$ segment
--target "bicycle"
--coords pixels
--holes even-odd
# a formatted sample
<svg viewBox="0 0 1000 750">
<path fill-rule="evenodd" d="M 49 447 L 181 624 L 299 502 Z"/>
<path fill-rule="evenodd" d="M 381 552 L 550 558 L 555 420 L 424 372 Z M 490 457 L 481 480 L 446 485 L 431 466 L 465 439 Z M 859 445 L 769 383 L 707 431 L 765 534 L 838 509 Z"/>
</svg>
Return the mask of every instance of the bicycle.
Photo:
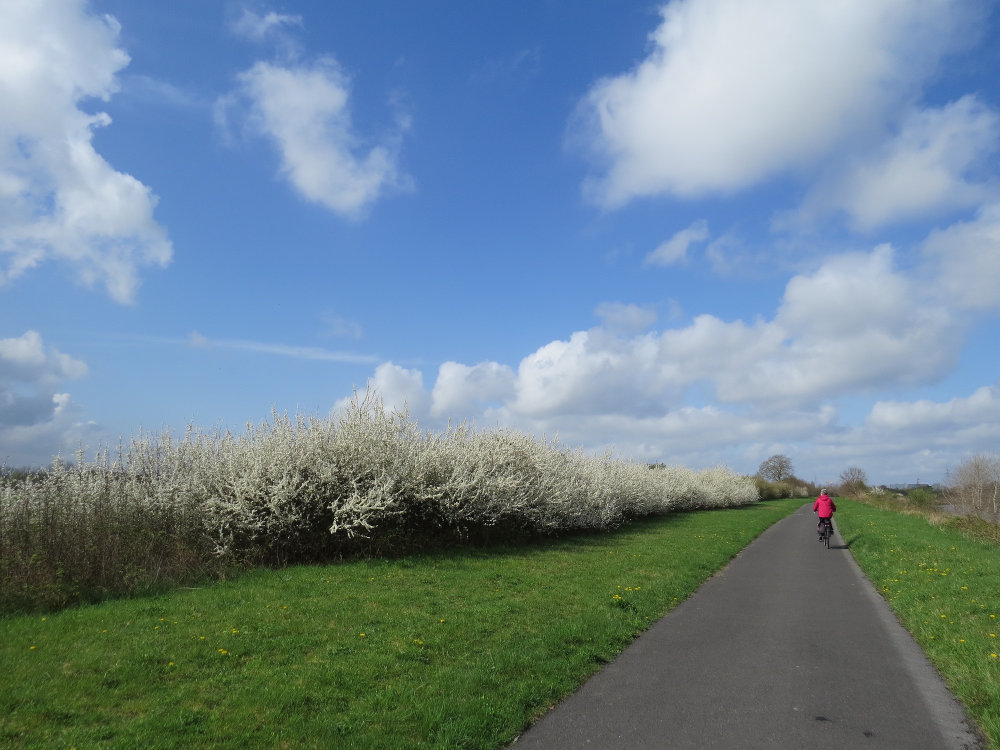
<svg viewBox="0 0 1000 750">
<path fill-rule="evenodd" d="M 832 520 L 828 518 L 821 520 L 820 536 L 819 538 L 820 542 L 825 544 L 826 548 L 830 549 L 830 542 L 833 532 Z"/>
</svg>

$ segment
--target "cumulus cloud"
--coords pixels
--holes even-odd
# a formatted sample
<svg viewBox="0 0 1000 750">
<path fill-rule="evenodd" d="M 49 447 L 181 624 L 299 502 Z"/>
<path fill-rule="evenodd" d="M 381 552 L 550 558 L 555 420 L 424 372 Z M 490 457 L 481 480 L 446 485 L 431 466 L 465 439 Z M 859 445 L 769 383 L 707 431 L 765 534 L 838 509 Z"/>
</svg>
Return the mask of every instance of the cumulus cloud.
<svg viewBox="0 0 1000 750">
<path fill-rule="evenodd" d="M 378 368 L 374 380 L 390 390 L 392 403 L 431 404 L 427 416 L 433 419 L 458 418 L 552 435 L 595 450 L 612 445 L 632 456 L 659 460 L 665 457 L 700 467 L 718 461 L 758 464 L 776 443 L 810 442 L 814 454 L 833 461 L 858 462 L 858 447 L 877 448 L 876 430 L 890 407 L 879 407 L 863 433 L 838 425 L 838 402 L 862 393 L 876 394 L 940 382 L 953 368 L 962 342 L 962 325 L 912 269 L 898 269 L 892 247 L 883 244 L 867 252 L 845 253 L 827 258 L 815 269 L 791 278 L 772 317 L 746 321 L 701 314 L 685 325 L 645 331 L 656 320 L 648 309 L 612 302 L 598 308 L 605 324 L 548 343 L 522 358 L 515 370 L 494 361 L 470 366 L 450 361 L 441 366 L 430 392 L 424 389 L 422 373 L 386 363 Z M 853 444 L 841 436 L 850 433 L 856 438 Z"/>
<path fill-rule="evenodd" d="M 419 370 L 404 368 L 389 361 L 377 366 L 373 376 L 367 384 L 378 393 L 387 409 L 401 411 L 406 408 L 414 417 L 419 418 L 428 413 L 430 398 L 423 385 L 423 375 Z M 347 401 L 341 400 L 337 405 L 337 409 Z"/>
<path fill-rule="evenodd" d="M 960 346 L 960 328 L 948 310 L 924 293 L 922 284 L 895 267 L 893 249 L 885 244 L 867 253 L 848 253 L 829 258 L 814 271 L 791 278 L 773 319 L 726 321 L 712 315 L 699 315 L 689 325 L 641 334 L 642 328 L 606 326 L 573 333 L 567 340 L 552 341 L 522 359 L 511 382 L 511 372 L 494 362 L 470 368 L 453 362 L 442 366 L 434 392 L 435 414 L 445 414 L 452 404 L 467 404 L 477 399 L 490 402 L 502 397 L 508 413 L 530 419 L 586 415 L 662 418 L 689 404 L 692 394 L 741 409 L 813 410 L 839 395 L 937 382 L 953 368 Z M 647 325 L 653 321 L 639 307 L 620 305 L 607 306 L 604 313 Z"/>
<path fill-rule="evenodd" d="M 996 192 L 996 186 L 974 175 L 1000 142 L 1000 115 L 970 94 L 942 108 L 912 111 L 897 134 L 871 150 L 855 156 L 812 191 L 795 218 L 798 223 L 809 222 L 818 215 L 841 210 L 856 229 L 871 230 L 896 221 L 939 215 L 952 211 L 976 206 Z"/>
<path fill-rule="evenodd" d="M 879 401 L 872 408 L 866 420 L 866 426 L 876 429 L 887 429 L 895 431 L 941 432 L 943 427 L 949 430 L 966 429 L 970 427 L 979 428 L 988 425 L 995 436 L 1000 437 L 1000 385 L 981 387 L 968 397 L 957 397 L 945 402 L 936 402 L 924 399 L 915 402 Z"/>
<path fill-rule="evenodd" d="M 0 190 L 0 285 L 51 258 L 69 264 L 85 284 L 102 284 L 113 299 L 124 304 L 134 300 L 141 267 L 168 265 L 173 250 L 164 230 L 152 217 L 156 199 L 150 189 L 131 175 L 114 170 L 92 146 L 94 128 L 111 125 L 105 113 L 88 114 L 80 104 L 93 98 L 106 100 L 117 91 L 116 74 L 130 62 L 127 54 L 116 45 L 120 27 L 113 17 L 90 15 L 83 0 L 41 0 L 37 2 L 6 4 L 0 34 Z"/>
<path fill-rule="evenodd" d="M 586 183 L 587 194 L 601 205 L 617 207 L 636 197 L 660 194 L 691 196 L 742 189 L 776 175 L 812 166 L 847 143 L 870 143 L 882 134 L 946 51 L 961 42 L 972 10 L 979 6 L 951 0 L 905 3 L 888 0 L 849 0 L 837 3 L 804 3 L 797 0 L 676 0 L 661 8 L 662 24 L 650 35 L 650 54 L 630 72 L 598 81 L 579 105 L 577 126 L 584 141 L 601 162 L 605 173 Z"/>
<path fill-rule="evenodd" d="M 234 96 L 223 98 L 219 104 L 220 120 L 227 120 L 240 103 L 246 105 L 247 123 L 253 131 L 270 139 L 278 149 L 281 159 L 281 173 L 303 197 L 345 217 L 358 219 L 370 205 L 390 188 L 406 188 L 410 182 L 398 167 L 399 134 L 407 128 L 405 120 L 398 120 L 395 134 L 377 145 L 367 146 L 352 125 L 349 103 L 351 81 L 333 58 L 328 56 L 314 62 L 281 64 L 261 61 L 239 75 L 240 91 Z"/>
<path fill-rule="evenodd" d="M 1000 308 L 1000 203 L 990 203 L 983 206 L 973 220 L 957 223 L 945 229 L 933 231 L 923 245 L 924 254 L 932 264 L 934 286 L 954 307 L 978 310 L 994 310 Z"/>
<path fill-rule="evenodd" d="M 445 362 L 440 367 L 431 395 L 431 415 L 438 417 L 464 418 L 482 410 L 492 404 L 505 401 L 513 395 L 515 387 L 515 374 L 510 367 L 494 362 L 483 362 L 470 367 L 456 362 Z"/>
<path fill-rule="evenodd" d="M 687 228 L 676 233 L 668 240 L 662 243 L 643 260 L 646 265 L 655 265 L 666 266 L 681 262 L 687 259 L 687 252 L 692 244 L 703 242 L 709 238 L 708 224 L 703 220 L 699 220 Z"/>
<path fill-rule="evenodd" d="M 54 444 L 66 447 L 79 432 L 73 420 L 78 411 L 69 394 L 58 391 L 66 381 L 86 376 L 88 369 L 85 363 L 44 344 L 41 336 L 36 331 L 28 331 L 20 337 L 0 339 L 0 465 L 36 465 L 48 463 L 52 456 L 48 452 Z"/>
</svg>

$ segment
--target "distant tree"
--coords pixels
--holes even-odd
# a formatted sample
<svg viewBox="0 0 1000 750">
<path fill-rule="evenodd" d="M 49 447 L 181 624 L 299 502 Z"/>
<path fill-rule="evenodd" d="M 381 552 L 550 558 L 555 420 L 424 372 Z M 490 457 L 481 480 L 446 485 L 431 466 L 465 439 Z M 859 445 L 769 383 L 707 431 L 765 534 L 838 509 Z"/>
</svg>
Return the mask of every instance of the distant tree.
<svg viewBox="0 0 1000 750">
<path fill-rule="evenodd" d="M 989 512 L 996 514 L 1000 511 L 1000 457 L 980 454 L 972 457 L 960 464 L 953 476 L 952 493 L 956 503 L 978 513 Z"/>
<path fill-rule="evenodd" d="M 782 454 L 777 454 L 771 456 L 761 463 L 757 474 L 765 480 L 777 482 L 792 477 L 793 471 L 791 459 L 787 456 Z"/>
<path fill-rule="evenodd" d="M 842 494 L 859 494 L 867 490 L 867 477 L 866 473 L 862 468 L 853 466 L 844 470 L 840 476 L 840 488 Z"/>
</svg>

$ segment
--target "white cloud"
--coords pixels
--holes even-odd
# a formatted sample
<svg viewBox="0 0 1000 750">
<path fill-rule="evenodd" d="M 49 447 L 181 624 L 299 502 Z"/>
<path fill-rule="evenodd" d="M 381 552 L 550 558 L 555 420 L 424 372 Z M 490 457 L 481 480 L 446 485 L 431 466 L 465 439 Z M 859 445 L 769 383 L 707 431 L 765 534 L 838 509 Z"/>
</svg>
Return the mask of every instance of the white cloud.
<svg viewBox="0 0 1000 750">
<path fill-rule="evenodd" d="M 68 380 L 86 376 L 88 369 L 86 364 L 53 348 L 45 346 L 41 336 L 36 331 L 29 331 L 18 338 L 0 339 L 0 465 L 41 465 L 50 462 L 52 446 L 71 447 L 81 434 L 73 419 L 78 411 L 69 394 L 55 390 Z"/>
<path fill-rule="evenodd" d="M 676 233 L 668 240 L 662 243 L 643 260 L 646 265 L 655 265 L 666 266 L 685 261 L 687 257 L 687 251 L 692 244 L 702 242 L 709 238 L 708 224 L 703 220 L 698 220 L 689 227 Z"/>
<path fill-rule="evenodd" d="M 522 358 L 515 371 L 495 361 L 468 366 L 453 362 L 443 364 L 429 393 L 422 387 L 422 374 L 387 363 L 377 370 L 375 381 L 388 387 L 396 404 L 404 393 L 410 404 L 431 403 L 427 417 L 440 420 L 451 417 L 559 436 L 565 442 L 595 450 L 613 446 L 630 456 L 705 466 L 722 460 L 751 472 L 779 443 L 802 447 L 804 477 L 825 481 L 869 455 L 887 455 L 896 436 L 884 429 L 888 407 L 881 406 L 863 429 L 839 424 L 838 406 L 845 399 L 937 383 L 953 370 L 963 337 L 961 323 L 919 278 L 924 269 L 897 269 L 893 249 L 884 244 L 869 251 L 830 256 L 814 270 L 791 278 L 778 308 L 769 319 L 726 321 L 712 315 L 700 315 L 686 325 L 643 332 L 652 315 L 638 306 L 615 303 L 598 308 L 606 324 L 548 343 Z"/>
<path fill-rule="evenodd" d="M 935 402 L 928 400 L 920 400 L 915 402 L 879 401 L 872 408 L 865 422 L 866 426 L 877 430 L 914 431 L 922 434 L 935 433 L 988 426 L 996 437 L 1000 439 L 1000 385 L 981 387 L 969 397 L 957 397 L 945 402 Z"/>
<path fill-rule="evenodd" d="M 640 333 L 655 323 L 658 315 L 654 309 L 633 304 L 605 302 L 600 304 L 595 311 L 596 315 L 602 319 L 602 327 L 617 334 L 625 334 Z"/>
<path fill-rule="evenodd" d="M 10 383 L 17 382 L 47 386 L 69 379 L 84 377 L 88 372 L 86 364 L 54 349 L 46 349 L 41 336 L 35 331 L 29 331 L 17 338 L 0 339 L 0 383 Z"/>
<path fill-rule="evenodd" d="M 250 106 L 248 122 L 254 130 L 274 141 L 281 155 L 281 172 L 304 197 L 344 217 L 357 218 L 389 188 L 406 188 L 409 180 L 397 166 L 398 135 L 367 148 L 352 126 L 349 104 L 350 81 L 333 58 L 324 57 L 311 64 L 279 65 L 261 61 L 240 75 L 240 95 Z M 220 99 L 220 110 L 225 118 L 237 98 Z M 406 128 L 401 120 L 397 125 L 400 132 Z"/>
<path fill-rule="evenodd" d="M 288 26 L 302 26 L 302 17 L 298 15 L 281 14 L 271 11 L 264 13 L 259 13 L 249 8 L 243 7 L 235 18 L 231 21 L 230 27 L 233 33 L 254 41 L 261 41 L 281 31 Z"/>
<path fill-rule="evenodd" d="M 760 403 L 770 401 L 809 403 L 850 393 L 873 391 L 879 388 L 935 382 L 953 368 L 962 342 L 957 326 L 947 309 L 934 303 L 919 284 L 894 268 L 892 248 L 882 245 L 870 253 L 849 253 L 827 259 L 816 272 L 791 278 L 774 322 L 762 326 L 774 338 L 780 338 L 782 344 L 770 353 L 758 348 L 740 368 L 723 368 L 717 382 L 719 397 L 726 401 Z"/>
<path fill-rule="evenodd" d="M 892 248 L 882 245 L 869 253 L 849 253 L 827 259 L 815 272 L 794 277 L 788 284 L 780 306 L 771 320 L 725 321 L 713 315 L 699 315 L 687 326 L 640 334 L 651 319 L 641 307 L 616 304 L 602 308 L 609 320 L 630 325 L 608 325 L 574 333 L 566 340 L 552 341 L 522 359 L 515 372 L 495 362 L 470 367 L 451 361 L 441 366 L 433 392 L 433 416 L 449 416 L 453 409 L 467 410 L 470 404 L 503 401 L 501 410 L 511 419 L 554 421 L 603 415 L 609 418 L 672 420 L 695 396 L 738 410 L 812 411 L 842 395 L 937 382 L 954 367 L 962 334 L 951 314 L 933 300 L 913 278 L 895 268 Z M 405 371 L 411 385 L 416 371 Z"/>
<path fill-rule="evenodd" d="M 139 284 L 139 269 L 144 266 L 166 266 L 173 252 L 164 230 L 153 219 L 156 196 L 136 178 L 113 169 L 92 147 L 93 129 L 111 124 L 107 114 L 89 114 L 80 108 L 81 101 L 91 98 L 107 100 L 117 89 L 116 74 L 130 62 L 127 54 L 116 46 L 120 25 L 110 16 L 98 17 L 88 14 L 81 0 L 41 0 L 37 2 L 6 4 L 0 31 L 0 198 L 0 263 L 0 283 L 13 279 L 50 258 L 71 264 L 86 284 L 101 283 L 116 302 L 132 302 Z"/>
<path fill-rule="evenodd" d="M 382 397 L 386 408 L 398 410 L 408 409 L 413 416 L 418 417 L 427 413 L 429 400 L 423 385 L 423 376 L 419 370 L 404 368 L 387 361 L 376 368 L 369 385 Z"/>
<path fill-rule="evenodd" d="M 491 403 L 507 401 L 514 393 L 515 385 L 515 374 L 510 367 L 494 362 L 483 362 L 471 367 L 455 362 L 445 362 L 440 366 L 437 377 L 431 393 L 431 416 L 441 417 L 462 418 L 470 415 L 473 409 L 482 409 Z"/>
<path fill-rule="evenodd" d="M 924 254 L 933 263 L 933 278 L 930 283 L 946 298 L 948 304 L 956 307 L 985 310 L 1000 308 L 1000 203 L 991 203 L 982 207 L 974 220 L 958 223 L 945 229 L 932 232 L 924 244 Z"/>
<path fill-rule="evenodd" d="M 676 0 L 662 8 L 662 23 L 651 35 L 651 53 L 629 73 L 598 81 L 580 105 L 579 114 L 588 144 L 606 166 L 605 174 L 586 183 L 588 195 L 605 206 L 617 207 L 638 196 L 665 194 L 688 196 L 742 189 L 778 174 L 811 166 L 847 143 L 866 143 L 877 137 L 900 106 L 908 103 L 915 89 L 933 69 L 942 54 L 962 40 L 970 12 L 979 6 L 951 0 L 904 3 L 893 0 L 848 0 L 836 3 L 813 3 L 796 0 Z"/>
<path fill-rule="evenodd" d="M 870 230 L 896 221 L 940 215 L 947 212 L 976 206 L 996 191 L 996 186 L 976 181 L 973 176 L 990 154 L 996 151 L 1000 137 L 1000 116 L 973 96 L 967 96 L 942 108 L 915 111 L 904 121 L 898 134 L 869 152 L 858 154 L 843 168 L 834 170 L 834 176 L 813 190 L 799 213 L 798 221 L 807 221 L 822 213 L 843 211 L 856 229 Z"/>
</svg>

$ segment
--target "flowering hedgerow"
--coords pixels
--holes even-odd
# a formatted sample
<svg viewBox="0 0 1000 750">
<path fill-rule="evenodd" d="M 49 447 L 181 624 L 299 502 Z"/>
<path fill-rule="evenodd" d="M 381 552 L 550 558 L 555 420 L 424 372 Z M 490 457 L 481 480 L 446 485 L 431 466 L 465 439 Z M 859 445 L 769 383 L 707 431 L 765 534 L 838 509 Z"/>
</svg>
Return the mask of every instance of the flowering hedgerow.
<svg viewBox="0 0 1000 750">
<path fill-rule="evenodd" d="M 607 456 L 595 457 L 511 430 L 478 431 L 462 424 L 441 434 L 422 433 L 406 412 L 387 411 L 375 393 L 356 396 L 337 418 L 272 416 L 271 422 L 248 426 L 242 435 L 188 431 L 184 439 L 136 437 L 113 457 L 106 452 L 87 464 L 79 454 L 75 467 L 57 460 L 49 471 L 0 487 L 0 574 L 16 588 L 53 587 L 78 597 L 89 591 L 120 590 L 131 576 L 135 584 L 177 579 L 178 574 L 224 562 L 277 562 L 322 559 L 365 548 L 391 553 L 446 541 L 500 541 L 515 535 L 556 534 L 570 531 L 612 529 L 633 518 L 672 511 L 744 505 L 759 499 L 754 481 L 721 468 L 704 471 L 648 466 Z"/>
</svg>

